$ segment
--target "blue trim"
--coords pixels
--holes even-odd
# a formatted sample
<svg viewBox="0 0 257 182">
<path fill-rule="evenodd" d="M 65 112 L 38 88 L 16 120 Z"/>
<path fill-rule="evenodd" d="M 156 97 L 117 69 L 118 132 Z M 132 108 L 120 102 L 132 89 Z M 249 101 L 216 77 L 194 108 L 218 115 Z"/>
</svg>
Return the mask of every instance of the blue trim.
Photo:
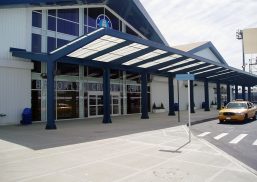
<svg viewBox="0 0 257 182">
<path fill-rule="evenodd" d="M 45 130 L 46 129 L 56 129 L 55 121 L 54 116 L 55 108 L 55 96 L 54 83 L 54 79 L 55 63 L 54 61 L 51 61 L 47 62 L 47 122 Z"/>
<path fill-rule="evenodd" d="M 48 55 L 43 53 L 39 53 L 25 52 L 27 51 L 23 49 L 11 48 L 10 49 L 11 54 L 12 52 L 12 56 L 22 58 L 24 59 L 38 61 L 43 62 L 47 62 L 48 58 Z"/>
<path fill-rule="evenodd" d="M 189 51 L 188 52 L 192 54 L 196 53 L 203 50 L 207 48 L 209 48 L 211 51 L 217 58 L 222 64 L 228 65 L 225 60 L 218 51 L 212 43 L 213 42 L 208 42 L 204 44 Z"/>
<path fill-rule="evenodd" d="M 141 119 L 149 119 L 148 112 L 148 104 L 147 89 L 147 73 L 141 73 L 141 110 L 142 116 L 141 114 Z"/>
<path fill-rule="evenodd" d="M 175 114 L 175 110 L 174 99 L 174 87 L 173 80 L 173 76 L 169 76 L 168 78 L 169 94 L 169 114 L 167 115 L 172 116 L 176 115 Z"/>
<path fill-rule="evenodd" d="M 142 44 L 148 46 L 148 48 L 126 56 L 108 63 L 104 66 L 113 67 L 119 69 L 123 69 L 127 70 L 129 67 L 138 72 L 145 72 L 155 74 L 159 74 L 164 76 L 168 76 L 170 74 L 164 70 L 159 71 L 158 69 L 168 66 L 183 60 L 187 58 L 192 58 L 200 61 L 207 62 L 204 64 L 210 64 L 234 71 L 240 75 L 240 79 L 232 80 L 235 84 L 240 82 L 237 80 L 243 79 L 245 84 L 252 86 L 257 85 L 257 78 L 255 75 L 248 73 L 242 71 L 228 66 L 223 64 L 214 62 L 204 58 L 197 56 L 172 48 L 154 42 L 130 35 L 117 31 L 109 29 L 101 29 L 87 36 L 83 36 L 65 45 L 65 46 L 54 51 L 50 54 L 35 53 L 20 51 L 11 50 L 14 56 L 41 61 L 46 61 L 46 59 L 52 61 L 57 61 L 62 59 L 66 57 L 67 62 L 67 55 L 73 52 L 91 42 L 98 39 L 102 36 L 107 35 L 119 38 L 124 40 L 127 42 L 132 42 Z M 140 68 L 136 66 L 137 64 L 127 66 L 121 65 L 122 63 L 157 49 L 165 51 L 171 54 L 178 54 L 183 56 L 183 57 L 160 64 L 147 68 Z M 191 72 L 197 67 L 192 67 L 175 73 L 173 74 L 180 73 Z M 213 74 L 216 72 L 210 72 L 197 76 L 198 79 L 202 79 L 202 77 L 209 76 L 213 73 Z M 83 62 L 87 62 L 83 59 L 79 59 Z M 200 71 L 203 71 L 211 68 L 207 68 Z M 98 65 L 97 61 L 94 62 Z M 118 44 L 122 46 L 122 43 Z M 229 80 L 223 80 L 226 81 L 231 81 Z M 188 63 L 184 65 L 189 65 Z M 212 79 L 208 79 L 211 81 Z"/>
<path fill-rule="evenodd" d="M 110 69 L 108 68 L 104 68 L 103 79 L 103 100 L 104 110 L 103 123 L 112 123 L 110 113 L 110 106 L 111 108 L 110 99 L 111 95 L 110 94 Z"/>
<path fill-rule="evenodd" d="M 206 78 L 204 81 L 204 87 L 205 101 L 205 108 L 204 106 L 205 111 L 210 111 L 209 102 L 209 92 L 208 85 L 208 81 Z"/>
<path fill-rule="evenodd" d="M 221 108 L 221 97 L 220 86 L 220 82 L 218 81 L 216 85 L 217 89 L 217 110 L 220 110 Z"/>
</svg>

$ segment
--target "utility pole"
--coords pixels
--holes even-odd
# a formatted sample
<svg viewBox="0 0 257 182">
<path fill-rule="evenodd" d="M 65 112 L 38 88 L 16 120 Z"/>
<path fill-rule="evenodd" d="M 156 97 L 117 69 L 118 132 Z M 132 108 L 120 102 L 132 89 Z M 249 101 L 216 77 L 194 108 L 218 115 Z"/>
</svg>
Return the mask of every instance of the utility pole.
<svg viewBox="0 0 257 182">
<path fill-rule="evenodd" d="M 243 60 L 243 64 L 242 67 L 244 72 L 245 70 L 245 59 L 244 48 L 243 35 L 243 31 L 238 29 L 236 33 L 236 37 L 238 40 L 242 40 L 242 48 Z"/>
</svg>

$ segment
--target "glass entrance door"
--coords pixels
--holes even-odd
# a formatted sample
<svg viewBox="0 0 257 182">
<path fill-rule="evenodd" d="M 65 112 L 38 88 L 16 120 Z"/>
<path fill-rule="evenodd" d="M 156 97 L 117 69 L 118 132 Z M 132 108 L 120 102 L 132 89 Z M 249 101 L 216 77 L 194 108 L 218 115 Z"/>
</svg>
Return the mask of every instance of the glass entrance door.
<svg viewBox="0 0 257 182">
<path fill-rule="evenodd" d="M 88 116 L 91 117 L 98 117 L 103 115 L 103 107 L 104 109 L 103 102 L 103 93 L 101 92 L 89 92 L 88 95 L 89 102 L 88 103 Z M 111 104 L 110 109 L 111 115 L 120 115 L 120 97 L 119 93 L 111 93 Z"/>
</svg>

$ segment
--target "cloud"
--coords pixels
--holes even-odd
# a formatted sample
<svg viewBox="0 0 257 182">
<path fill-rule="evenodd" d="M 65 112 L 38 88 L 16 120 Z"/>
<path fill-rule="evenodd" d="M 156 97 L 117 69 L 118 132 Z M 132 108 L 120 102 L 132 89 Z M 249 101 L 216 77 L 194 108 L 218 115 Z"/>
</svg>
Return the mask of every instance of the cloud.
<svg viewBox="0 0 257 182">
<path fill-rule="evenodd" d="M 242 1 L 234 0 L 225 0 L 221 1 L 211 0 L 206 1 L 200 0 L 174 0 L 170 1 L 164 0 L 140 0 L 143 5 L 165 38 L 171 46 L 201 41 L 211 41 L 219 51 L 229 65 L 241 69 L 242 61 L 242 48 L 241 41 L 236 39 L 236 30 L 241 29 L 257 27 L 257 15 L 256 11 L 257 7 L 257 0 L 246 0 Z"/>
</svg>

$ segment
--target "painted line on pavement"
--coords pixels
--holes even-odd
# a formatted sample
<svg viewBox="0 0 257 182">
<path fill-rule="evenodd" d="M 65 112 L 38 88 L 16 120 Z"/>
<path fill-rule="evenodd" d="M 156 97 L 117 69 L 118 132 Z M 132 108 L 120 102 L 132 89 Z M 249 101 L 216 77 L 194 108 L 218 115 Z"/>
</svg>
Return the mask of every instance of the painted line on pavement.
<svg viewBox="0 0 257 182">
<path fill-rule="evenodd" d="M 241 134 L 239 135 L 231 141 L 228 143 L 235 144 L 236 144 L 240 141 L 249 134 Z"/>
<path fill-rule="evenodd" d="M 216 136 L 216 137 L 213 138 L 217 140 L 218 140 L 222 138 L 227 135 L 229 134 L 227 133 L 221 133 L 221 134 Z"/>
<path fill-rule="evenodd" d="M 197 136 L 202 137 L 203 137 L 211 133 L 209 132 L 206 132 L 202 133 Z"/>
<path fill-rule="evenodd" d="M 257 138 L 254 143 L 251 145 L 257 145 Z"/>
</svg>

